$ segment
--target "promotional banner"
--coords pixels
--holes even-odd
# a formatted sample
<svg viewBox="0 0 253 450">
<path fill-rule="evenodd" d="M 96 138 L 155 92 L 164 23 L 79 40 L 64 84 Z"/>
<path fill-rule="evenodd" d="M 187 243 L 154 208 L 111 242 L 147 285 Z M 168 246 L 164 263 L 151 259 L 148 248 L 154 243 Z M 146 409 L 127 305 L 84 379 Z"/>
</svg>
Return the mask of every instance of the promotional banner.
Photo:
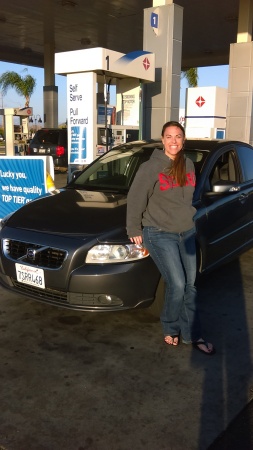
<svg viewBox="0 0 253 450">
<path fill-rule="evenodd" d="M 47 165 L 47 158 L 53 159 L 50 157 L 22 157 L 18 156 L 8 157 L 2 156 L 4 157 L 0 157 L 0 194 L 1 198 L 0 207 L 0 219 L 13 212 L 36 198 L 49 192 L 47 185 L 47 178 L 48 174 L 52 179 L 52 174 L 50 174 L 50 164 Z"/>
</svg>

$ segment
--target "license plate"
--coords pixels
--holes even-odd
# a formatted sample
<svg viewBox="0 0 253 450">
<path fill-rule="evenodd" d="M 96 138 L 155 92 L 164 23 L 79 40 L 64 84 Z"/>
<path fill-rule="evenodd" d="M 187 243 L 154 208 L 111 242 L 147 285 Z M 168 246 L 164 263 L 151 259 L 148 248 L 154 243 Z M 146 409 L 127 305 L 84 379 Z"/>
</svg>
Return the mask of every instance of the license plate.
<svg viewBox="0 0 253 450">
<path fill-rule="evenodd" d="M 47 151 L 45 149 L 39 149 L 39 153 L 43 154 Z"/>
<path fill-rule="evenodd" d="M 30 266 L 25 265 L 16 263 L 15 265 L 16 267 L 16 271 L 17 281 L 26 284 L 44 289 L 45 289 L 44 272 L 44 270 Z"/>
</svg>

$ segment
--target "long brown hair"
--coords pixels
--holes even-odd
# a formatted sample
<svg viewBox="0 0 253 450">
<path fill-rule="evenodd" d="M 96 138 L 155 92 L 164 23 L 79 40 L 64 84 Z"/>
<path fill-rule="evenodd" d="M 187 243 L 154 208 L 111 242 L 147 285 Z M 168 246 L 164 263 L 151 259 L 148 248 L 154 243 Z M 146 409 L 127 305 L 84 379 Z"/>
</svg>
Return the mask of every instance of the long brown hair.
<svg viewBox="0 0 253 450">
<path fill-rule="evenodd" d="M 176 156 L 171 165 L 168 169 L 168 175 L 172 176 L 181 187 L 186 185 L 186 170 L 185 159 L 183 150 L 183 146 L 182 149 Z M 164 137 L 165 132 L 166 128 L 173 126 L 176 127 L 180 128 L 183 134 L 184 139 L 185 137 L 185 131 L 183 127 L 179 122 L 175 121 L 169 121 L 164 124 L 162 130 L 162 137 Z"/>
</svg>

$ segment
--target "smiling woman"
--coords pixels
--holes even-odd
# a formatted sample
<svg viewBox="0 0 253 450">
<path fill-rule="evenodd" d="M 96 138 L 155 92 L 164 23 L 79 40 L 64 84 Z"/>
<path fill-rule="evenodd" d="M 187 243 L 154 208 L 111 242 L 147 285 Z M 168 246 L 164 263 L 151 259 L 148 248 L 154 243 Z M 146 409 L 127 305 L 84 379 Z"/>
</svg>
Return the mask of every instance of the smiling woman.
<svg viewBox="0 0 253 450">
<path fill-rule="evenodd" d="M 200 323 L 197 306 L 197 293 L 195 284 L 196 276 L 196 248 L 194 216 L 196 211 L 192 205 L 194 191 L 196 183 L 194 165 L 191 159 L 185 157 L 183 150 L 185 135 L 184 128 L 177 122 L 171 121 L 165 123 L 162 128 L 162 134 L 163 151 L 155 149 L 149 160 L 140 167 L 130 188 L 127 199 L 127 233 L 131 242 L 145 247 L 149 252 L 161 275 L 165 282 L 164 303 L 160 318 L 163 330 L 165 344 L 177 346 L 181 335 L 183 343 L 188 344 L 192 343 L 199 350 L 208 355 L 214 354 L 214 348 L 202 339 Z M 169 182 L 163 183 L 167 177 Z M 191 184 L 187 181 L 191 179 Z"/>
</svg>

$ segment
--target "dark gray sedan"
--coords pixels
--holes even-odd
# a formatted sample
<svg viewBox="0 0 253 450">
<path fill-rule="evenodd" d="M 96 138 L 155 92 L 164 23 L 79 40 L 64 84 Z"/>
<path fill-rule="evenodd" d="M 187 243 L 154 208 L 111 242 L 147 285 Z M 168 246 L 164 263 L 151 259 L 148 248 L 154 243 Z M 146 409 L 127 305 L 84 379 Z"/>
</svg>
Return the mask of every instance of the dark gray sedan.
<svg viewBox="0 0 253 450">
<path fill-rule="evenodd" d="M 155 148 L 163 148 L 160 141 L 143 142 L 138 141 L 116 147 L 97 159 L 80 173 L 64 188 L 57 194 L 39 198 L 27 204 L 2 221 L 0 234 L 1 242 L 0 283 L 9 290 L 48 303 L 77 310 L 108 311 L 150 306 L 154 302 L 159 281 L 160 275 L 145 248 L 131 243 L 126 234 L 126 199 L 129 188 L 140 165 L 149 158 Z M 235 257 L 252 246 L 253 238 L 253 149 L 250 145 L 240 142 L 204 140 L 186 140 L 185 154 L 192 159 L 196 167 L 197 183 L 194 196 L 194 205 L 197 209 L 196 216 L 197 240 L 199 273 L 206 272 Z"/>
</svg>

